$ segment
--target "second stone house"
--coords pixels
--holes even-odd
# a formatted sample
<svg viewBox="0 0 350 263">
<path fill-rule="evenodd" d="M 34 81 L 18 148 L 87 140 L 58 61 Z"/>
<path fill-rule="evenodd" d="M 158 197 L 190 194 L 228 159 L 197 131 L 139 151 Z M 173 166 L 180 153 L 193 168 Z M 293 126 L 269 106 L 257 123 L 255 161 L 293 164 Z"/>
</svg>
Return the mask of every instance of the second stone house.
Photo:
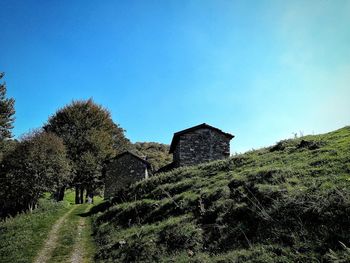
<svg viewBox="0 0 350 263">
<path fill-rule="evenodd" d="M 131 184 L 141 180 L 149 177 L 151 171 L 151 167 L 150 163 L 143 158 L 138 156 L 131 152 L 127 151 L 112 159 L 108 165 L 106 170 L 105 177 L 105 185 L 104 198 L 108 199 L 114 196 L 120 190 L 126 187 Z"/>
<path fill-rule="evenodd" d="M 167 170 L 182 166 L 194 165 L 206 162 L 228 158 L 230 155 L 230 140 L 235 136 L 209 125 L 205 123 L 180 131 L 175 133 L 171 142 L 170 151 L 173 155 L 173 163 L 160 170 Z"/>
</svg>

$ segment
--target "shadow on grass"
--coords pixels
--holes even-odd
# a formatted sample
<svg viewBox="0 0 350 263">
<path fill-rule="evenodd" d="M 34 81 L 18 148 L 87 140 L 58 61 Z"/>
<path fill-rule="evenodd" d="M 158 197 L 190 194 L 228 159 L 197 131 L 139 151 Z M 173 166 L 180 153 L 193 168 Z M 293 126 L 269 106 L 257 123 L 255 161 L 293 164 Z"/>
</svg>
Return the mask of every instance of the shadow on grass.
<svg viewBox="0 0 350 263">
<path fill-rule="evenodd" d="M 93 206 L 88 212 L 86 212 L 78 214 L 80 217 L 87 217 L 91 216 L 100 212 L 105 212 L 103 211 L 109 210 L 107 209 L 113 205 L 113 203 L 109 201 L 103 201 L 103 202 Z"/>
</svg>

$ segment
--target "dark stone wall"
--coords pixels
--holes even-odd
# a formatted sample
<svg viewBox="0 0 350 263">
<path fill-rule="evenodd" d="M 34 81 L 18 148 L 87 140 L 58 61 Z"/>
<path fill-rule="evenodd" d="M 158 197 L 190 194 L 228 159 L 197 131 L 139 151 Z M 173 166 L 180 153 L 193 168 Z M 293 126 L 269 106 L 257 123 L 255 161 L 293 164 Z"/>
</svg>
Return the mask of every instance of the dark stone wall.
<svg viewBox="0 0 350 263">
<path fill-rule="evenodd" d="M 146 174 L 147 165 L 141 161 L 137 158 L 129 154 L 127 154 L 113 160 L 108 166 L 106 170 L 104 198 L 107 199 L 114 196 L 116 192 L 129 185 L 145 178 Z M 151 171 L 147 170 L 147 174 Z"/>
<path fill-rule="evenodd" d="M 205 162 L 216 160 L 224 159 L 230 156 L 230 138 L 219 132 L 211 129 L 202 128 L 182 135 L 181 136 L 173 154 L 175 167 L 193 165 Z"/>
<path fill-rule="evenodd" d="M 180 155 L 181 153 L 180 144 L 180 140 L 179 142 L 175 148 L 173 154 L 173 168 L 175 167 L 179 167 L 180 165 L 180 157 L 181 159 Z"/>
</svg>

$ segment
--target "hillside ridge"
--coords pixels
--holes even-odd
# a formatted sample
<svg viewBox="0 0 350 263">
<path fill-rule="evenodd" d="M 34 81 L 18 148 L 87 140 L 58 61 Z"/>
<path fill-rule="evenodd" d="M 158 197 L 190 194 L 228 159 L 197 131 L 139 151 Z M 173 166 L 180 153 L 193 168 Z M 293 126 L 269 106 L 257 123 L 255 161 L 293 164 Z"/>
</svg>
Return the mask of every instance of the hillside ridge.
<svg viewBox="0 0 350 263">
<path fill-rule="evenodd" d="M 284 262 L 335 262 L 350 259 L 349 247 L 350 233 L 350 126 L 323 135 L 310 135 L 295 139 L 283 140 L 272 146 L 233 156 L 229 160 L 216 161 L 196 166 L 179 168 L 137 183 L 118 193 L 112 202 L 106 202 L 95 208 L 94 223 L 94 236 L 99 248 L 96 256 L 97 262 Z"/>
</svg>

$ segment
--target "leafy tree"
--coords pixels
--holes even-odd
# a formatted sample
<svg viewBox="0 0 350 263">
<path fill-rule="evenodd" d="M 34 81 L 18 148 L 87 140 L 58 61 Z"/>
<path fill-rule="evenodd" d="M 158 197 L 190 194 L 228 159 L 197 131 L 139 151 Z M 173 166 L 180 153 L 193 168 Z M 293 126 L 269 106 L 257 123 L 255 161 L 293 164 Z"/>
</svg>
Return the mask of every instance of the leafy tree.
<svg viewBox="0 0 350 263">
<path fill-rule="evenodd" d="M 18 142 L 17 140 L 10 139 L 2 142 L 0 142 L 0 170 L 1 168 L 1 163 L 5 155 L 13 150 Z"/>
<path fill-rule="evenodd" d="M 0 144 L 5 140 L 11 138 L 12 136 L 11 130 L 13 127 L 14 117 L 15 111 L 14 106 L 15 100 L 12 98 L 7 98 L 6 95 L 6 84 L 4 83 L 0 83 Z M 5 73 L 0 73 L 0 81 L 3 77 Z"/>
<path fill-rule="evenodd" d="M 83 203 L 83 194 L 86 189 L 88 194 L 93 198 L 94 191 L 102 185 L 102 178 L 104 165 L 106 161 L 128 148 L 131 143 L 124 137 L 124 130 L 112 121 L 109 111 L 96 103 L 91 99 L 87 100 L 74 101 L 70 104 L 57 111 L 54 115 L 50 117 L 47 123 L 44 127 L 44 130 L 52 132 L 62 138 L 67 148 L 69 158 L 72 162 L 74 170 L 73 181 L 73 185 L 76 190 L 76 203 Z"/>
<path fill-rule="evenodd" d="M 2 214 L 13 214 L 19 211 L 28 210 L 32 210 L 36 205 L 40 197 L 46 192 L 56 193 L 59 188 L 68 183 L 69 179 L 69 173 L 71 168 L 66 153 L 66 149 L 61 138 L 52 133 L 43 132 L 39 131 L 35 131 L 22 138 L 13 151 L 5 155 L 0 173 L 0 177 L 2 184 L 2 190 L 0 193 L 0 205 L 3 209 Z"/>
<path fill-rule="evenodd" d="M 134 152 L 141 156 L 145 156 L 147 157 L 147 161 L 151 164 L 154 171 L 156 171 L 160 168 L 172 162 L 172 156 L 173 155 L 169 154 L 169 150 L 170 146 L 169 145 L 153 142 L 137 142 L 133 145 L 134 148 Z"/>
</svg>

